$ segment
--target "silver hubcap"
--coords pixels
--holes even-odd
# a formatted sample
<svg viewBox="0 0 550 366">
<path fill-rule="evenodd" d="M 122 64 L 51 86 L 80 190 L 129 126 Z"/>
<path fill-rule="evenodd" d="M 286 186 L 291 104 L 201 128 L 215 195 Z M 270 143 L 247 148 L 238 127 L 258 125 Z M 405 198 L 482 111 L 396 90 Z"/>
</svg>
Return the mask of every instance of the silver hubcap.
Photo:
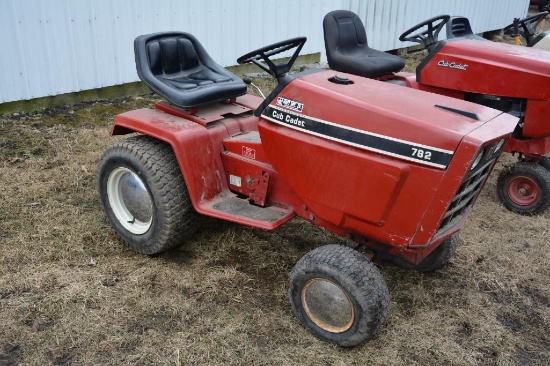
<svg viewBox="0 0 550 366">
<path fill-rule="evenodd" d="M 153 209 L 152 200 L 142 180 L 133 172 L 127 168 L 123 167 L 119 167 L 112 171 L 107 182 L 107 192 L 109 203 L 116 217 L 122 226 L 133 234 L 140 235 L 148 231 L 152 223 Z"/>
<path fill-rule="evenodd" d="M 354 319 L 354 309 L 351 301 L 346 293 L 336 284 L 328 280 L 319 278 L 315 278 L 307 282 L 302 290 L 301 298 L 304 309 L 309 318 L 318 326 L 326 331 L 334 333 L 342 333 L 349 329 L 353 323 Z"/>
</svg>

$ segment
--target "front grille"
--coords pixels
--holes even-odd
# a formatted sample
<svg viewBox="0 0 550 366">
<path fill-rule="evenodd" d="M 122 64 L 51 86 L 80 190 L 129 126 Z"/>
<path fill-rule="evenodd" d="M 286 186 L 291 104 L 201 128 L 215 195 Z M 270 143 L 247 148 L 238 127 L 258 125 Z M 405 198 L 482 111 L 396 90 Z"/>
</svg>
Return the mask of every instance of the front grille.
<svg viewBox="0 0 550 366">
<path fill-rule="evenodd" d="M 498 142 L 496 142 L 483 148 L 481 159 L 476 167 L 466 176 L 452 200 L 450 205 L 445 214 L 439 228 L 438 233 L 442 232 L 457 223 L 470 208 L 474 204 L 477 197 L 489 175 L 496 160 L 500 155 L 504 143 L 495 152 Z"/>
</svg>

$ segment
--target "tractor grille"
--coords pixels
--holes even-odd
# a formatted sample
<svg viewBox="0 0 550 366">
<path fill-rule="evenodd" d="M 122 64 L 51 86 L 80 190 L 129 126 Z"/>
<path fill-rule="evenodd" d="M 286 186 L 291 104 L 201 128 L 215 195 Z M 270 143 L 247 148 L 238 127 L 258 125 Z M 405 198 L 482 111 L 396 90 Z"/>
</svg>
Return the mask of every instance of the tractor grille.
<svg viewBox="0 0 550 366">
<path fill-rule="evenodd" d="M 461 184 L 448 209 L 444 216 L 438 231 L 439 233 L 456 224 L 473 205 L 479 193 L 488 177 L 497 158 L 499 157 L 505 142 L 501 143 L 497 142 L 483 148 L 473 161 L 480 159 L 477 164 L 466 177 Z"/>
</svg>

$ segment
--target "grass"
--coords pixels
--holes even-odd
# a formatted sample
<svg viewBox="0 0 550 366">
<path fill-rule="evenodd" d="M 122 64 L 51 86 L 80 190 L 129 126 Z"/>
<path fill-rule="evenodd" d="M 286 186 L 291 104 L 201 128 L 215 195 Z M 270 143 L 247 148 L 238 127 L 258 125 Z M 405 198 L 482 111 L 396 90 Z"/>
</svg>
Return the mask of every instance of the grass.
<svg viewBox="0 0 550 366">
<path fill-rule="evenodd" d="M 292 314 L 286 293 L 288 274 L 295 262 L 312 248 L 340 240 L 329 233 L 296 219 L 273 233 L 205 218 L 198 233 L 181 247 L 153 257 L 136 254 L 125 247 L 111 229 L 101 209 L 96 189 L 96 166 L 101 154 L 118 139 L 108 137 L 113 116 L 129 109 L 152 106 L 155 96 L 147 96 L 82 104 L 76 106 L 0 116 L 0 324 L 0 365 L 86 364 L 127 365 L 143 364 L 182 365 L 274 365 L 437 365 L 446 364 L 469 365 L 544 365 L 550 358 L 550 284 L 548 228 L 550 212 L 534 217 L 521 217 L 505 210 L 498 202 L 495 191 L 495 178 L 504 165 L 514 163 L 512 156 L 503 156 L 464 228 L 457 254 L 443 270 L 427 275 L 390 266 L 380 266 L 390 289 L 391 302 L 388 320 L 373 340 L 354 349 L 343 349 L 318 341 L 299 325 Z M 263 78 L 254 82 L 268 88 Z"/>
</svg>

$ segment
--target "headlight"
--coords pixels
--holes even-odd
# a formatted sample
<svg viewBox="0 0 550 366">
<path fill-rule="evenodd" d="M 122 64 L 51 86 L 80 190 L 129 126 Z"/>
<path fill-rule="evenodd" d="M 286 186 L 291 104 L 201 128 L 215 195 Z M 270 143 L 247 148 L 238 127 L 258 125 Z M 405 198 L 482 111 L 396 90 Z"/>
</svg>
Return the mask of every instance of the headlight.
<svg viewBox="0 0 550 366">
<path fill-rule="evenodd" d="M 484 154 L 485 148 L 484 148 L 480 150 L 475 157 L 473 162 L 470 168 L 470 171 L 474 170 L 479 164 L 480 163 L 482 159 Z"/>
<path fill-rule="evenodd" d="M 492 154 L 494 154 L 500 151 L 503 147 L 506 141 L 507 140 L 503 139 L 496 143 L 492 152 Z"/>
</svg>

